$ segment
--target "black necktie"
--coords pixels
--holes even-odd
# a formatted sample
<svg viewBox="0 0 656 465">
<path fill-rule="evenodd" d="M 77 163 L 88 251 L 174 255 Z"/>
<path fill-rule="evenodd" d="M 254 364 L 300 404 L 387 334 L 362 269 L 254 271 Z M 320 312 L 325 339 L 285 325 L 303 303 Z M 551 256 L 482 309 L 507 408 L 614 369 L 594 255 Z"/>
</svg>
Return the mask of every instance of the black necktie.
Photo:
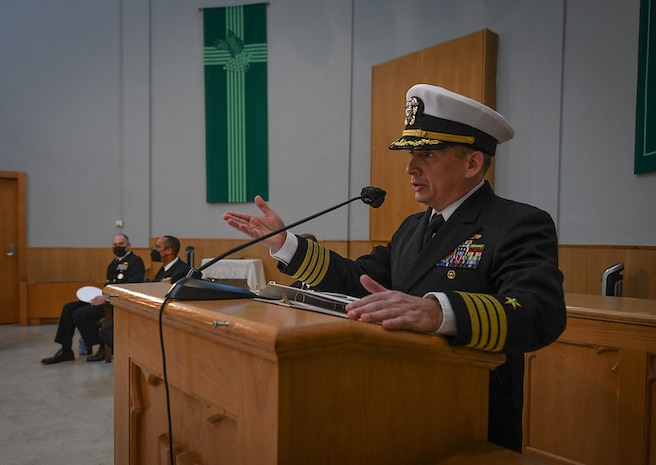
<svg viewBox="0 0 656 465">
<path fill-rule="evenodd" d="M 430 221 L 426 230 L 424 234 L 424 245 L 429 241 L 445 222 L 444 217 L 440 214 L 435 214 Z"/>
</svg>

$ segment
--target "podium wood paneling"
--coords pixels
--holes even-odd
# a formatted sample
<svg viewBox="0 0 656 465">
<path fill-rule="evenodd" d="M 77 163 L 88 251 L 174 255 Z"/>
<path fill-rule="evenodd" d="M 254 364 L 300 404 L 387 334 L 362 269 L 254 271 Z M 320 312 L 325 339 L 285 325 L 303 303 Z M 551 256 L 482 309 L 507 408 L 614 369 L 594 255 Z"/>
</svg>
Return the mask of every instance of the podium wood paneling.
<svg viewBox="0 0 656 465">
<path fill-rule="evenodd" d="M 495 33 L 486 29 L 373 66 L 372 75 L 371 184 L 383 188 L 388 194 L 385 202 L 381 207 L 370 212 L 370 239 L 375 242 L 387 242 L 403 219 L 410 214 L 425 209 L 425 206 L 416 202 L 405 171 L 409 156 L 407 151 L 391 151 L 387 149 L 391 142 L 399 137 L 404 127 L 404 109 L 406 92 L 413 84 L 424 83 L 439 85 L 484 103 L 492 108 L 496 107 L 496 62 L 498 38 Z M 487 180 L 493 180 L 492 167 Z"/>
<path fill-rule="evenodd" d="M 567 329 L 556 342 L 527 356 L 524 434 L 525 454 L 538 458 L 550 464 L 622 465 L 627 464 L 656 465 L 656 301 L 640 299 L 573 294 L 566 294 L 567 312 Z"/>
<path fill-rule="evenodd" d="M 486 441 L 488 372 L 504 360 L 504 356 L 448 346 L 441 338 L 402 331 L 390 332 L 376 325 L 250 300 L 169 302 L 163 313 L 163 332 L 170 392 L 174 449 L 180 463 L 260 465 L 275 464 L 429 464 L 445 458 L 474 441 Z M 115 311 L 115 464 L 166 464 L 168 445 L 165 394 L 158 330 L 158 309 L 169 286 L 160 283 L 107 286 L 105 292 L 119 295 L 111 300 Z"/>
</svg>

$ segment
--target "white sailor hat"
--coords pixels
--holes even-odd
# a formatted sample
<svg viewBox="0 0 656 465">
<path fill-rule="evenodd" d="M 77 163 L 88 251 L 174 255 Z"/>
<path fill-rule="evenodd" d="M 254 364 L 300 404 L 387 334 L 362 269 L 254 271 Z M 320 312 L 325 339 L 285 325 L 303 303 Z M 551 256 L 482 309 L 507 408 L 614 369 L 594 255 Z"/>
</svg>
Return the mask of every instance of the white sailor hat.
<svg viewBox="0 0 656 465">
<path fill-rule="evenodd" d="M 497 145 L 511 139 L 514 135 L 514 130 L 501 115 L 492 109 L 474 100 L 440 87 L 426 84 L 417 84 L 410 88 L 406 95 L 407 100 L 405 108 L 405 128 L 400 138 L 391 143 L 389 150 L 428 150 L 437 149 L 456 144 L 467 145 L 493 156 Z"/>
</svg>

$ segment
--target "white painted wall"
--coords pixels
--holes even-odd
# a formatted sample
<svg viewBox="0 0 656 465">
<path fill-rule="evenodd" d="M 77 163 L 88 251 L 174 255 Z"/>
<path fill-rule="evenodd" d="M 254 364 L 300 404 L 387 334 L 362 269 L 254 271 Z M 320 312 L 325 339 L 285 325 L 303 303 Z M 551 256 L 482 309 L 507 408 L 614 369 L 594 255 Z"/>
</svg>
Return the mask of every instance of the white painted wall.
<svg viewBox="0 0 656 465">
<path fill-rule="evenodd" d="M 639 0 L 549 0 L 272 0 L 268 5 L 270 203 L 289 223 L 356 195 L 369 181 L 371 66 L 487 27 L 499 35 L 497 108 L 514 125 L 518 136 L 497 150 L 496 189 L 500 195 L 538 205 L 551 213 L 557 222 L 561 243 L 656 245 L 656 221 L 651 202 L 656 195 L 656 174 L 633 175 L 633 163 Z M 183 0 L 57 0 L 0 0 L 0 170 L 28 172 L 28 242 L 30 246 L 108 246 L 118 218 L 135 246 L 146 246 L 151 235 L 171 234 L 183 237 L 240 237 L 219 219 L 226 209 L 254 210 L 253 204 L 209 204 L 205 203 L 202 15 L 197 8 L 236 4 L 225 0 L 206 0 L 202 5 Z M 367 239 L 369 207 L 356 202 L 298 230 L 315 233 L 320 239 Z"/>
</svg>

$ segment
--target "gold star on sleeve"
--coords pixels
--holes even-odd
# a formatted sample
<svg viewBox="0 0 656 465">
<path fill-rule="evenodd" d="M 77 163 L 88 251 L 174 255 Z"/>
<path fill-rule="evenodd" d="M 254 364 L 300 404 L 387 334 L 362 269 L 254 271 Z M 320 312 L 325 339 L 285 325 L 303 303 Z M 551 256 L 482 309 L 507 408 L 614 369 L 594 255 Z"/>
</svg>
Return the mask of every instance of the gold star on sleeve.
<svg viewBox="0 0 656 465">
<path fill-rule="evenodd" d="M 521 307 L 521 305 L 515 298 L 507 297 L 506 298 L 505 304 L 507 304 L 512 305 L 513 309 L 518 309 L 516 308 Z"/>
</svg>

